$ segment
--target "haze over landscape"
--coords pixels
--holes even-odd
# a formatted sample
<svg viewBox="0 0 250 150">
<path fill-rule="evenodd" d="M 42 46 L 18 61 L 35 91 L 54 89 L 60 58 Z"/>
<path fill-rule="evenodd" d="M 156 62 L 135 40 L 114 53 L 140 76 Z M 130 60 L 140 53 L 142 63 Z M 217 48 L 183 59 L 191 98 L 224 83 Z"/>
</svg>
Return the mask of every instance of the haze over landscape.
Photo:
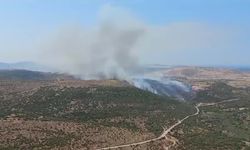
<svg viewBox="0 0 250 150">
<path fill-rule="evenodd" d="M 114 149 L 131 150 L 250 150 L 250 8 L 250 1 L 244 0 L 100 0 L 0 0 L 0 135 L 0 150 L 36 149 L 69 150 L 73 149 L 88 150 L 109 150 Z"/>
<path fill-rule="evenodd" d="M 182 65 L 218 65 L 223 66 L 238 65 L 245 66 L 250 65 L 248 57 L 250 45 L 249 38 L 250 33 L 249 24 L 250 23 L 248 6 L 250 2 L 246 0 L 226 0 L 218 1 L 214 0 L 205 2 L 197 0 L 183 1 L 185 0 L 175 1 L 162 0 L 154 1 L 145 1 L 141 0 L 129 1 L 103 0 L 85 1 L 71 1 L 67 0 L 59 1 L 35 1 L 31 0 L 13 1 L 1 1 L 1 2 L 0 16 L 2 23 L 0 29 L 1 33 L 0 38 L 0 53 L 4 62 L 33 61 L 52 64 L 56 67 L 60 68 L 62 66 L 72 68 L 67 70 L 74 71 L 80 66 L 86 69 L 85 65 L 95 62 L 93 66 L 99 67 L 96 61 L 109 60 L 104 62 L 108 68 L 118 65 L 120 69 L 125 69 L 132 64 L 128 64 L 120 67 L 121 55 L 126 59 L 131 59 L 130 63 L 151 64 Z M 119 41 L 111 43 L 113 37 Z M 102 50 L 95 50 L 102 46 Z M 100 56 L 95 56 L 98 51 Z"/>
</svg>

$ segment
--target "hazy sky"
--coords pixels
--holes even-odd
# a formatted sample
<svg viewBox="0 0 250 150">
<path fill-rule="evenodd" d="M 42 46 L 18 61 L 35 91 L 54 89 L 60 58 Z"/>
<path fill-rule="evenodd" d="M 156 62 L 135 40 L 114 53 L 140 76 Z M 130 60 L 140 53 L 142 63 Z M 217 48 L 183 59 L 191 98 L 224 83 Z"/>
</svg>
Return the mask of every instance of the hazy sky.
<svg viewBox="0 0 250 150">
<path fill-rule="evenodd" d="M 92 30 L 107 20 L 113 20 L 111 21 L 119 26 L 142 28 L 145 32 L 134 45 L 135 54 L 139 62 L 143 64 L 194 65 L 250 65 L 250 0 L 0 0 L 0 61 L 5 62 L 28 61 L 36 61 L 40 59 L 47 60 L 38 56 L 42 50 L 43 44 L 53 39 L 54 35 L 66 28 L 81 28 L 81 30 Z M 55 53 L 52 57 L 56 57 Z"/>
</svg>

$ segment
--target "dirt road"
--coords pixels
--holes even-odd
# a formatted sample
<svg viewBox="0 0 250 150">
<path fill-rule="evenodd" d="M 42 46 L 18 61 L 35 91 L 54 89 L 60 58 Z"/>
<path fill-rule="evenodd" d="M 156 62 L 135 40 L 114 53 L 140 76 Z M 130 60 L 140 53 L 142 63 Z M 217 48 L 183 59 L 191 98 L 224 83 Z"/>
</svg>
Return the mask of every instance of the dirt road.
<svg viewBox="0 0 250 150">
<path fill-rule="evenodd" d="M 159 137 L 143 141 L 139 142 L 132 143 L 128 144 L 113 146 L 102 148 L 96 149 L 99 150 L 108 150 L 121 148 L 133 146 L 136 146 L 152 142 L 165 138 L 168 140 L 166 135 L 168 135 L 171 130 L 172 130 L 179 125 L 184 121 L 191 117 L 198 115 L 200 112 L 200 111 L 199 107 L 210 106 L 219 104 L 229 102 L 236 101 L 240 99 L 231 99 L 229 100 L 225 100 L 220 102 L 212 103 L 199 103 L 195 106 L 196 110 L 196 112 L 192 114 L 187 116 L 180 120 L 178 120 L 178 122 L 174 124 L 167 129 L 163 131 L 163 132 Z"/>
</svg>

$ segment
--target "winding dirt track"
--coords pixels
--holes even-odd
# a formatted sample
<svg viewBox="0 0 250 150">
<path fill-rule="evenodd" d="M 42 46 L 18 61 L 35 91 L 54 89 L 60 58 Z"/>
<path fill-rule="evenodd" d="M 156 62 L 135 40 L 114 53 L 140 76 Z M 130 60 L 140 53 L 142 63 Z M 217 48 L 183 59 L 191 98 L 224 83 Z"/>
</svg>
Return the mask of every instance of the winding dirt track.
<svg viewBox="0 0 250 150">
<path fill-rule="evenodd" d="M 167 140 L 166 134 L 167 136 L 169 132 L 182 123 L 182 122 L 191 117 L 194 116 L 198 115 L 200 112 L 200 111 L 199 107 L 208 106 L 210 106 L 223 103 L 228 102 L 236 101 L 240 99 L 231 99 L 229 100 L 225 100 L 220 102 L 212 103 L 200 103 L 195 106 L 196 110 L 197 111 L 193 114 L 187 116 L 180 120 L 176 123 L 171 126 L 167 129 L 163 131 L 163 132 L 159 137 L 143 141 L 139 142 L 132 143 L 128 144 L 113 146 L 102 148 L 96 149 L 99 150 L 108 150 L 122 148 L 126 147 L 142 145 L 148 143 L 163 139 L 164 138 L 166 138 Z"/>
</svg>

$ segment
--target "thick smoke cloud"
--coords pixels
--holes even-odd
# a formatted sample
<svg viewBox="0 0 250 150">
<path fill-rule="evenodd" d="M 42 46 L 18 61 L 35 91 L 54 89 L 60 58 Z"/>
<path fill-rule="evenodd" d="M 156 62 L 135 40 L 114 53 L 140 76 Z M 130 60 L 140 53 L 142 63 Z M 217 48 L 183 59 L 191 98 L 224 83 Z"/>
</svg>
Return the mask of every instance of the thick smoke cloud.
<svg viewBox="0 0 250 150">
<path fill-rule="evenodd" d="M 140 64 L 181 64 L 200 64 L 211 63 L 211 57 L 214 63 L 220 64 L 221 60 L 227 60 L 223 57 L 225 53 L 233 53 L 233 51 L 238 44 L 238 40 L 237 31 L 232 29 L 195 22 L 187 22 L 171 23 L 159 25 L 150 24 L 142 21 L 128 11 L 118 7 L 106 5 L 100 11 L 95 23 L 87 26 L 76 24 L 61 27 L 54 33 L 45 35 L 45 39 L 39 40 L 39 48 L 34 48 L 39 54 L 38 62 L 49 66 L 57 71 L 71 74 L 86 79 L 115 78 L 127 80 L 130 75 L 139 70 Z"/>
<path fill-rule="evenodd" d="M 145 31 L 142 27 L 118 25 L 110 21 L 100 23 L 100 25 L 94 28 L 86 28 L 79 26 L 71 26 L 65 27 L 50 37 L 47 41 L 42 43 L 42 52 L 41 56 L 44 57 L 42 63 L 54 68 L 61 72 L 69 73 L 75 75 L 84 79 L 115 78 L 122 79 L 126 79 L 128 75 L 132 73 L 137 70 L 138 64 L 138 59 L 136 55 L 136 50 L 133 48 Z"/>
</svg>

